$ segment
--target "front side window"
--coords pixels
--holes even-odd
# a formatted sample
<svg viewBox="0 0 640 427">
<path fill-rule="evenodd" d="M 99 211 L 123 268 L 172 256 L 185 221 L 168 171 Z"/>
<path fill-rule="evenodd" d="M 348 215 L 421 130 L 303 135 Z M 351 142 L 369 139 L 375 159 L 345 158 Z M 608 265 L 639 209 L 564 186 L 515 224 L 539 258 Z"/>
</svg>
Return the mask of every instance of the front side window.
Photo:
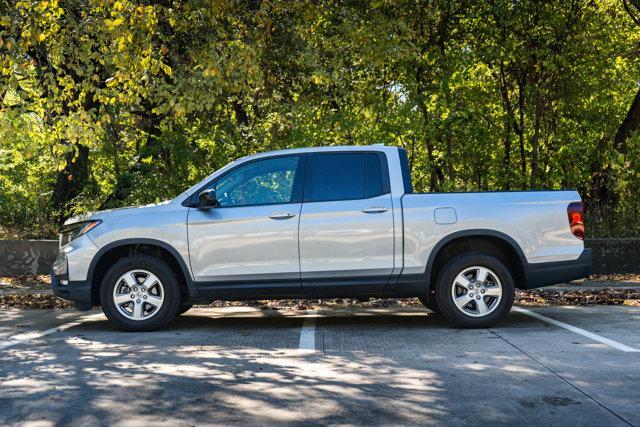
<svg viewBox="0 0 640 427">
<path fill-rule="evenodd" d="M 294 198 L 294 184 L 299 160 L 299 156 L 287 156 L 254 161 L 234 169 L 217 180 L 208 188 L 214 188 L 218 202 L 223 207 L 291 203 Z"/>
</svg>

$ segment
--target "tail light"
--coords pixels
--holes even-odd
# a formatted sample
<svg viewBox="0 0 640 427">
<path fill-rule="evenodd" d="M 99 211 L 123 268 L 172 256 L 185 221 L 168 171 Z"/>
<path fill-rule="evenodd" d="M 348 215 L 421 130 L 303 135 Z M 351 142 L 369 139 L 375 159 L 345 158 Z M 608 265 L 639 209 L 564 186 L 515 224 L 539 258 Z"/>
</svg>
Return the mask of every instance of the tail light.
<svg viewBox="0 0 640 427">
<path fill-rule="evenodd" d="M 568 205 L 567 210 L 569 223 L 572 234 L 579 238 L 579 239 L 584 240 L 585 232 L 584 220 L 583 211 L 583 206 L 581 202 L 573 202 Z"/>
</svg>

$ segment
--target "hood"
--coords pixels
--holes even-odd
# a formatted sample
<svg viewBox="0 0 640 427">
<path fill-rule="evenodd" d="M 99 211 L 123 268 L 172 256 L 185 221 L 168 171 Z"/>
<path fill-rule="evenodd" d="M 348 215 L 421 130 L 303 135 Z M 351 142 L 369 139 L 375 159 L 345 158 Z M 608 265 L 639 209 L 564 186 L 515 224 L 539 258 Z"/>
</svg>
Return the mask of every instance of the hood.
<svg viewBox="0 0 640 427">
<path fill-rule="evenodd" d="M 87 213 L 74 216 L 68 219 L 64 223 L 65 226 L 79 222 L 92 220 L 95 219 L 104 219 L 116 213 L 120 215 L 124 213 L 125 215 L 128 211 L 131 213 L 141 213 L 140 210 L 147 210 L 167 205 L 171 203 L 171 200 L 143 205 L 123 207 L 104 210 Z"/>
</svg>

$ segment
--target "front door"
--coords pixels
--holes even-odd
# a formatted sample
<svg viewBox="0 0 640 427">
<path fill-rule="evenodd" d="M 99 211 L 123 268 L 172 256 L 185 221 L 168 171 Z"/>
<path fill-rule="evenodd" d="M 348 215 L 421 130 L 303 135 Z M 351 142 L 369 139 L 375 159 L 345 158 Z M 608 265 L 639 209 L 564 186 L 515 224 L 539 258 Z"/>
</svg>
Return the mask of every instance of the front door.
<svg viewBox="0 0 640 427">
<path fill-rule="evenodd" d="M 363 292 L 374 292 L 383 289 L 394 268 L 394 228 L 392 203 L 386 158 L 381 152 L 335 152 L 309 155 L 307 161 L 307 169 L 300 223 L 300 261 L 302 282 L 303 286 L 326 286 L 361 285 Z"/>
<path fill-rule="evenodd" d="M 300 286 L 298 239 L 298 228 L 301 208 L 303 156 L 289 155 L 254 160 L 240 165 L 214 180 L 206 189 L 214 189 L 219 206 L 208 210 L 190 209 L 188 219 L 189 246 L 191 267 L 199 289 L 206 291 L 239 286 Z"/>
</svg>

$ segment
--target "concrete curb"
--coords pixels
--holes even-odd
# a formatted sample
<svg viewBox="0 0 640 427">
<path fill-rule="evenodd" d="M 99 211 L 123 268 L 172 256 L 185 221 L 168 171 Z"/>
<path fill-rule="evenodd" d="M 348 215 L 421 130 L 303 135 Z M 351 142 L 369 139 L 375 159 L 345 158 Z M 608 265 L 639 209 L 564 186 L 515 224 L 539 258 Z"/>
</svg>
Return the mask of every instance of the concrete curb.
<svg viewBox="0 0 640 427">
<path fill-rule="evenodd" d="M 39 290 L 25 289 L 21 290 L 17 290 L 11 289 L 13 290 L 0 290 L 0 296 L 15 295 L 35 294 L 39 294 L 52 295 L 53 293 L 51 289 Z"/>
<path fill-rule="evenodd" d="M 558 285 L 550 287 L 540 288 L 531 290 L 531 291 L 542 290 L 569 291 L 591 291 L 614 290 L 635 290 L 640 291 L 640 286 L 636 285 L 605 286 L 565 286 Z"/>
<path fill-rule="evenodd" d="M 589 290 L 591 291 L 607 289 L 622 290 L 627 290 L 632 289 L 640 290 L 640 282 L 612 281 L 601 281 L 582 280 L 573 282 L 564 283 L 539 289 L 556 290 L 566 291 L 581 290 Z"/>
</svg>

